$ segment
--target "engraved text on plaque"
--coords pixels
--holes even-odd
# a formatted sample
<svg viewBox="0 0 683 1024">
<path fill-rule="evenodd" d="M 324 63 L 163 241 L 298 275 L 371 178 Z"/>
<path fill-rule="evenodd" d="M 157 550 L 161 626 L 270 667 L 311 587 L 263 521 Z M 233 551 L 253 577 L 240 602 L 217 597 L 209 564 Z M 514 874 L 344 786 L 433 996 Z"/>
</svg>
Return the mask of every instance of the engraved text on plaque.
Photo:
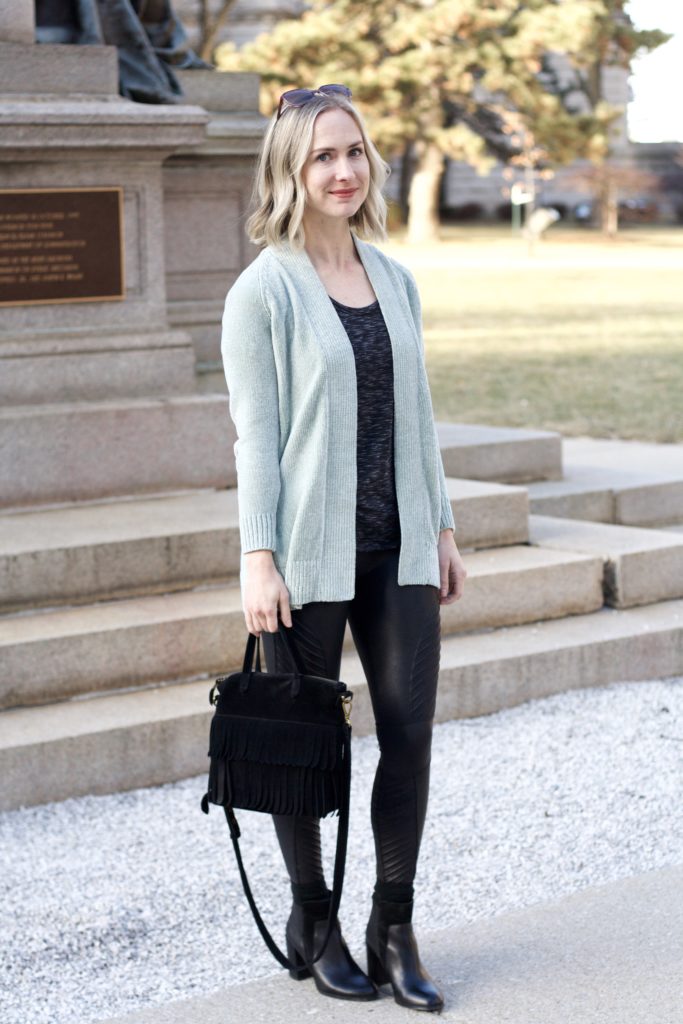
<svg viewBox="0 0 683 1024">
<path fill-rule="evenodd" d="M 124 295 L 122 228 L 122 188 L 82 188 L 78 189 L 58 189 L 0 190 L 0 305 L 89 301 L 122 299 Z"/>
</svg>

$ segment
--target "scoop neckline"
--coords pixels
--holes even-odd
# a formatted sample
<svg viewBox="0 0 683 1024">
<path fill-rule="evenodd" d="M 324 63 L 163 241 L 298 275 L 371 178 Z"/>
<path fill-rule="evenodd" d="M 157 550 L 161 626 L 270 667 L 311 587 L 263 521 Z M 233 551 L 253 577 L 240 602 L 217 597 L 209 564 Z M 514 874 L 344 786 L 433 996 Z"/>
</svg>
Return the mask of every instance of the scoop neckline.
<svg viewBox="0 0 683 1024">
<path fill-rule="evenodd" d="M 379 300 L 375 299 L 372 303 L 361 307 L 349 306 L 340 302 L 328 294 L 328 296 L 333 303 L 346 310 L 349 310 L 355 312 L 362 312 L 371 309 L 379 304 Z"/>
</svg>

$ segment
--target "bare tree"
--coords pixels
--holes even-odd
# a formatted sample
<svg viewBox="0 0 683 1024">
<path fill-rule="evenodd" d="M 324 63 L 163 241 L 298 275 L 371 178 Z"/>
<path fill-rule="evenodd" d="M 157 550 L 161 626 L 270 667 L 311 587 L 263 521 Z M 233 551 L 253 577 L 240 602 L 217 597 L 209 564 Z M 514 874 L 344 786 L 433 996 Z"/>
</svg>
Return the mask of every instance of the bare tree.
<svg viewBox="0 0 683 1024">
<path fill-rule="evenodd" d="M 616 236 L 618 229 L 619 202 L 621 198 L 633 195 L 645 190 L 657 190 L 659 183 L 658 175 L 633 166 L 622 165 L 606 161 L 586 168 L 570 169 L 563 178 L 564 182 L 594 196 L 598 204 L 600 224 L 603 232 L 606 236 L 612 238 Z"/>
<path fill-rule="evenodd" d="M 216 12 L 212 14 L 210 0 L 199 0 L 199 42 L 198 46 L 201 58 L 208 62 L 212 62 L 213 54 L 219 34 L 227 21 L 231 10 L 235 6 L 236 0 L 222 0 L 220 6 Z"/>
</svg>

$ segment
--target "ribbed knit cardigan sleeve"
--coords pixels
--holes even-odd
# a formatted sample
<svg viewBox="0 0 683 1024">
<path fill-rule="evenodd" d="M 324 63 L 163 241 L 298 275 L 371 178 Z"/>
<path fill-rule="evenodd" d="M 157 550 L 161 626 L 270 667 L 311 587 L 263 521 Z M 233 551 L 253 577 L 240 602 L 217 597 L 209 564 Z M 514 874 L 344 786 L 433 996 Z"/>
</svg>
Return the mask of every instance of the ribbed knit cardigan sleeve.
<svg viewBox="0 0 683 1024">
<path fill-rule="evenodd" d="M 420 340 L 423 362 L 426 370 L 426 363 L 424 342 L 422 328 L 422 307 L 417 284 L 411 271 L 403 265 L 397 263 L 403 273 L 406 284 L 410 306 L 417 333 Z M 435 422 L 434 425 L 434 443 L 436 447 L 440 481 L 441 505 L 439 530 L 450 528 L 456 531 L 456 526 L 448 493 L 442 457 Z"/>
<path fill-rule="evenodd" d="M 276 550 L 276 515 L 280 490 L 278 388 L 271 332 L 270 314 L 263 298 L 258 268 L 251 266 L 237 280 L 228 292 L 223 315 L 221 348 L 224 371 L 229 393 L 229 408 L 237 433 L 237 440 L 234 446 L 238 484 L 238 502 L 241 548 L 243 553 L 261 549 Z"/>
</svg>

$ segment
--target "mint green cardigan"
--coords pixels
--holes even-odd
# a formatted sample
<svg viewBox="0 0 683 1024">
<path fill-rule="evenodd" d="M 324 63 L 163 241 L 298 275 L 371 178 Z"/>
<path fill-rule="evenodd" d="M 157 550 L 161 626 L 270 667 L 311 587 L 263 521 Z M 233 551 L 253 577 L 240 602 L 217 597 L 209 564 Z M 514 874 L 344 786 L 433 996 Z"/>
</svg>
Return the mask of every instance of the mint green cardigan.
<svg viewBox="0 0 683 1024">
<path fill-rule="evenodd" d="M 315 601 L 343 601 L 354 597 L 355 571 L 357 385 L 353 347 L 305 248 L 298 253 L 285 241 L 280 247 L 265 247 L 237 278 L 226 296 L 221 347 L 231 416 L 236 428 L 235 452 L 241 549 L 240 582 L 244 586 L 246 552 L 269 548 L 289 591 L 291 608 Z M 351 236 L 378 299 L 391 339 L 394 370 L 394 439 L 395 477 L 401 532 L 398 583 L 440 585 L 438 547 L 439 530 L 455 527 L 437 436 L 424 360 L 420 299 L 412 272 L 374 245 Z"/>
</svg>

